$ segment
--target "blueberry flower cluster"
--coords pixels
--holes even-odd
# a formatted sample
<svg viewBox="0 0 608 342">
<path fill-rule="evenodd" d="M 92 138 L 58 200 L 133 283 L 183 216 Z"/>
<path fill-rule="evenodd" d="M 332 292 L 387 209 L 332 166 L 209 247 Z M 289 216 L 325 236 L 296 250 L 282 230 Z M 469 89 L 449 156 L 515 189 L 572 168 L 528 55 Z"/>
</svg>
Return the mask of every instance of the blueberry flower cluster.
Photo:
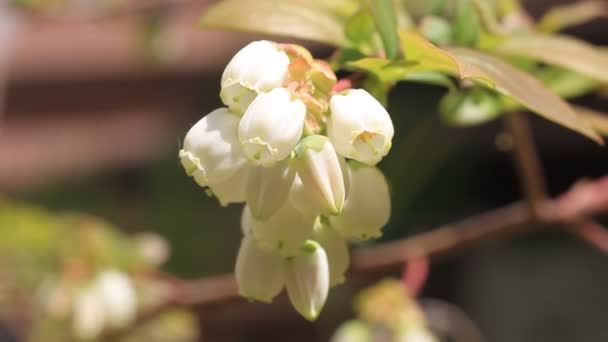
<svg viewBox="0 0 608 342">
<path fill-rule="evenodd" d="M 314 320 L 321 310 L 330 288 L 342 282 L 349 263 L 347 241 L 377 238 L 390 216 L 390 197 L 387 183 L 381 171 L 374 166 L 389 152 L 394 131 L 390 116 L 381 104 L 365 90 L 357 88 L 335 93 L 336 76 L 325 62 L 313 58 L 308 50 L 300 46 L 279 44 L 268 41 L 255 41 L 238 52 L 228 64 L 222 76 L 220 97 L 226 106 L 212 111 L 193 126 L 187 134 L 179 156 L 186 173 L 217 198 L 222 205 L 245 202 L 241 223 L 244 236 L 237 257 L 235 273 L 241 296 L 268 303 L 285 288 L 294 308 L 308 320 Z"/>
</svg>

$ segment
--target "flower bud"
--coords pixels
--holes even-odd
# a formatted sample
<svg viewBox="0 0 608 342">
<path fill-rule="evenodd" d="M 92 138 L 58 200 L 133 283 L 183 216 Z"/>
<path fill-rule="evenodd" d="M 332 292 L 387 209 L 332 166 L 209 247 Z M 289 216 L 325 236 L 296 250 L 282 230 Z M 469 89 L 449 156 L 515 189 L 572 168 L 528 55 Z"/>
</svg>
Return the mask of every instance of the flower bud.
<svg viewBox="0 0 608 342">
<path fill-rule="evenodd" d="M 106 315 L 107 325 L 111 328 L 117 329 L 124 328 L 132 322 L 136 315 L 137 307 L 135 290 L 129 278 L 124 273 L 114 270 L 105 270 L 98 277 L 96 283 L 98 294 L 104 304 L 104 310 Z"/>
<path fill-rule="evenodd" d="M 283 86 L 288 73 L 288 68 L 290 61 L 287 55 L 277 44 L 267 41 L 255 41 L 242 48 L 232 59 L 226 67 L 222 76 L 220 96 L 224 104 L 237 114 L 243 114 L 254 99 L 259 93 L 271 91 L 272 89 Z"/>
<path fill-rule="evenodd" d="M 302 245 L 311 237 L 316 216 L 305 215 L 296 210 L 294 206 L 288 202 L 272 216 L 268 220 L 264 221 L 253 219 L 252 232 L 257 242 L 259 247 L 269 252 L 273 252 L 278 253 L 285 257 L 290 257 L 298 254 Z"/>
<path fill-rule="evenodd" d="M 328 225 L 321 222 L 323 220 L 317 220 L 313 233 L 312 239 L 320 244 L 326 253 L 328 258 L 330 277 L 329 282 L 331 287 L 338 285 L 344 282 L 345 278 L 345 274 L 348 268 L 350 261 L 350 257 L 347 242 L 341 234 Z"/>
<path fill-rule="evenodd" d="M 218 200 L 222 206 L 226 206 L 232 203 L 240 203 L 245 201 L 248 176 L 252 166 L 245 164 L 232 176 L 225 181 L 215 184 L 208 184 L 211 192 Z M 197 181 L 197 173 L 193 176 Z"/>
<path fill-rule="evenodd" d="M 238 169 L 246 163 L 246 159 L 241 149 L 237 134 L 239 119 L 226 108 L 220 108 L 213 111 L 201 119 L 190 129 L 185 138 L 183 148 L 179 153 L 182 164 L 187 174 L 196 178 L 197 183 L 202 186 L 223 181 L 229 178 L 236 173 Z"/>
<path fill-rule="evenodd" d="M 249 176 L 247 188 L 247 203 L 253 216 L 259 220 L 265 220 L 269 218 L 284 205 L 287 199 L 295 177 L 295 170 L 289 164 L 289 160 L 284 160 L 271 167 L 256 166 L 252 167 Z"/>
<path fill-rule="evenodd" d="M 277 88 L 267 93 L 260 94 L 252 103 L 241 119 L 238 130 L 238 134 L 244 153 L 249 160 L 255 164 L 268 167 L 288 156 L 301 138 L 306 112 L 306 108 L 303 102 L 292 97 L 291 93 L 286 88 Z"/>
<path fill-rule="evenodd" d="M 315 203 L 319 203 L 321 207 L 321 213 L 328 215 L 338 215 L 342 210 L 345 198 L 345 189 L 344 178 L 341 167 L 339 158 L 328 138 L 320 135 L 313 135 L 302 140 L 296 149 L 296 166 L 304 188 L 310 192 L 310 197 Z"/>
<path fill-rule="evenodd" d="M 356 160 L 369 165 L 375 165 L 387 154 L 391 147 L 394 130 L 390 116 L 381 104 L 371 95 L 363 89 L 352 89 L 340 94 L 333 95 L 330 101 L 331 114 L 328 123 L 327 133 L 337 152 L 345 157 Z"/>
<path fill-rule="evenodd" d="M 93 283 L 81 290 L 77 297 L 75 302 L 73 322 L 74 326 L 74 333 L 77 338 L 84 340 L 89 340 L 97 338 L 101 333 L 104 327 L 106 316 L 103 300 L 99 294 L 96 287 Z"/>
<path fill-rule="evenodd" d="M 242 297 L 269 303 L 277 295 L 281 292 L 285 282 L 285 276 L 284 259 L 276 254 L 267 252 L 258 248 L 252 236 L 245 236 L 241 243 L 237 258 L 235 270 L 235 276 L 239 289 L 239 293 Z"/>
<path fill-rule="evenodd" d="M 331 226 L 339 231 L 345 237 L 351 239 L 364 240 L 381 236 L 381 229 L 388 221 L 390 217 L 390 197 L 388 185 L 384 176 L 380 170 L 374 167 L 359 165 L 353 167 L 349 164 L 350 172 L 350 192 L 341 215 L 329 218 Z"/>
<path fill-rule="evenodd" d="M 326 301 L 329 289 L 329 272 L 328 259 L 326 254 L 322 247 L 316 242 L 308 240 L 304 245 L 296 256 L 287 260 L 286 283 L 286 288 L 288 296 L 292 304 L 297 311 L 308 320 L 313 321 L 316 319 Z"/>
</svg>

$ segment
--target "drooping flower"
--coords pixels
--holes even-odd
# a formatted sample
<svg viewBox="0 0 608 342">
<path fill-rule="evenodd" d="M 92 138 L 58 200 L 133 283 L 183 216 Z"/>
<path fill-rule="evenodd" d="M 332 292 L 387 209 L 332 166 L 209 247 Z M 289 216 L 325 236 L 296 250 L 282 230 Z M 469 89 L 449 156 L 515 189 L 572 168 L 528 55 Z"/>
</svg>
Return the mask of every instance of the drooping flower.
<svg viewBox="0 0 608 342">
<path fill-rule="evenodd" d="M 329 217 L 330 224 L 347 238 L 358 240 L 364 240 L 381 236 L 381 229 L 389 220 L 391 207 L 389 190 L 387 182 L 381 171 L 375 167 L 360 165 L 353 167 L 349 165 L 350 171 L 350 192 L 341 215 Z"/>
<path fill-rule="evenodd" d="M 254 164 L 269 167 L 288 156 L 301 138 L 306 114 L 306 108 L 303 102 L 296 98 L 285 88 L 277 88 L 269 92 L 261 94 L 253 101 L 243 116 L 239 125 L 238 134 L 244 154 Z"/>
<path fill-rule="evenodd" d="M 222 182 L 211 184 L 209 184 L 209 189 L 211 190 L 211 194 L 215 196 L 223 207 L 231 203 L 241 203 L 246 201 L 246 192 L 249 174 L 251 169 L 251 165 L 245 164 L 234 174 L 229 178 Z M 197 180 L 197 175 L 195 174 L 193 179 Z"/>
<path fill-rule="evenodd" d="M 226 180 L 232 176 L 246 163 L 246 159 L 241 150 L 241 146 L 237 136 L 239 118 L 226 108 L 220 108 L 213 111 L 201 119 L 190 129 L 185 138 L 183 148 L 179 153 L 182 164 L 187 174 L 196 178 L 197 183 L 202 186 L 219 183 Z"/>
<path fill-rule="evenodd" d="M 228 106 L 232 111 L 240 115 L 244 113 L 259 93 L 264 92 L 268 92 L 275 88 L 283 86 L 288 73 L 288 66 L 290 62 L 288 55 L 275 43 L 268 41 L 254 41 L 243 48 L 233 57 L 226 67 L 222 75 L 220 96 L 224 104 Z"/>
<path fill-rule="evenodd" d="M 333 95 L 330 101 L 330 114 L 327 131 L 329 137 L 338 153 L 348 158 L 356 160 L 369 165 L 375 165 L 387 154 L 390 149 L 394 132 L 392 121 L 386 110 L 373 96 L 363 89 L 351 89 L 339 94 Z"/>
<path fill-rule="evenodd" d="M 299 253 L 301 247 L 310 237 L 312 233 L 316 216 L 306 215 L 298 211 L 290 202 L 286 202 L 278 211 L 267 220 L 263 221 L 253 218 L 247 220 L 251 222 L 251 232 L 255 239 L 259 247 L 269 252 L 277 253 L 285 257 L 291 257 Z"/>
<path fill-rule="evenodd" d="M 247 203 L 254 217 L 259 220 L 265 220 L 269 218 L 283 206 L 286 202 L 295 177 L 295 170 L 291 166 L 289 160 L 284 160 L 271 167 L 255 166 L 251 168 L 249 175 L 246 195 L 247 199 Z"/>
<path fill-rule="evenodd" d="M 302 140 L 296 149 L 296 158 L 295 162 L 298 173 L 304 187 L 303 189 L 310 193 L 309 197 L 313 203 L 317 203 L 320 207 L 320 213 L 327 215 L 338 215 L 342 210 L 346 194 L 344 178 L 339 158 L 328 138 L 320 135 L 312 135 Z"/>
<path fill-rule="evenodd" d="M 287 260 L 286 281 L 286 288 L 288 296 L 292 304 L 297 311 L 308 320 L 312 321 L 316 319 L 326 301 L 329 289 L 329 268 L 327 255 L 322 247 L 316 242 L 308 240 L 301 248 L 298 254 L 294 257 Z"/>
<path fill-rule="evenodd" d="M 239 290 L 239 294 L 246 298 L 263 302 L 271 302 L 274 297 L 280 293 L 285 283 L 285 276 L 284 259 L 276 254 L 265 251 L 258 247 L 252 236 L 246 235 L 243 239 L 238 253 L 235 270 L 235 275 Z"/>
<path fill-rule="evenodd" d="M 344 282 L 346 272 L 350 263 L 350 257 L 347 242 L 343 236 L 329 225 L 322 222 L 324 220 L 317 220 L 313 233 L 312 238 L 322 246 L 327 255 L 329 265 L 330 277 L 329 281 L 331 287 L 338 285 Z"/>
</svg>

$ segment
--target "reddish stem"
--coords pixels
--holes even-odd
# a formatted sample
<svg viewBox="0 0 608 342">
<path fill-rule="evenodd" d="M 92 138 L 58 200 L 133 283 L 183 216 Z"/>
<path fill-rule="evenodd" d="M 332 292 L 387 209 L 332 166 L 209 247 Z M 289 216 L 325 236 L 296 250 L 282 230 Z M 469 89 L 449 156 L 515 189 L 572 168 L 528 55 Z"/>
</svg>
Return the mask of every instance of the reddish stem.
<svg viewBox="0 0 608 342">
<path fill-rule="evenodd" d="M 347 77 L 341 79 L 336 82 L 332 89 L 332 93 L 336 93 L 353 88 L 359 86 L 364 79 L 366 75 L 359 73 L 355 73 L 353 74 L 352 74 Z"/>
<path fill-rule="evenodd" d="M 425 285 L 428 278 L 430 266 L 429 258 L 426 256 L 418 256 L 407 261 L 404 265 L 402 276 L 402 281 L 405 287 L 408 289 L 412 296 L 417 296 Z"/>
</svg>

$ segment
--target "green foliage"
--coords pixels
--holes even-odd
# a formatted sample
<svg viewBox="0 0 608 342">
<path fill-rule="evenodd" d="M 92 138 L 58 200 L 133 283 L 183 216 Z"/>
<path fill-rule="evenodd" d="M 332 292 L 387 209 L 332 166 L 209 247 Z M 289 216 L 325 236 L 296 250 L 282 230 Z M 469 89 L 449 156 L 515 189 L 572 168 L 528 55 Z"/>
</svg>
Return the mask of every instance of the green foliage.
<svg viewBox="0 0 608 342">
<path fill-rule="evenodd" d="M 394 59 L 398 56 L 399 50 L 399 38 L 397 32 L 397 18 L 395 14 L 394 5 L 392 0 L 367 0 L 368 5 L 373 17 L 376 28 L 381 38 L 383 45 L 385 54 L 388 59 Z"/>
<path fill-rule="evenodd" d="M 526 57 L 541 62 L 562 67 L 579 73 L 602 82 L 608 83 L 608 53 L 598 50 L 593 46 L 583 41 L 571 37 L 560 35 L 522 34 L 508 37 L 502 40 L 497 47 L 497 52 L 505 55 Z"/>
<path fill-rule="evenodd" d="M 333 1 L 307 0 L 278 1 L 274 0 L 259 0 L 255 1 L 243 0 L 228 0 L 217 3 L 205 12 L 200 21 L 201 25 L 207 28 L 253 32 L 278 35 L 310 40 L 336 46 L 343 46 L 348 44 L 344 31 L 344 26 L 349 15 L 353 13 L 356 8 L 356 1 L 346 0 Z"/>
<path fill-rule="evenodd" d="M 453 27 L 453 38 L 455 43 L 466 46 L 475 46 L 479 38 L 481 28 L 480 19 L 478 12 L 472 5 L 471 0 L 457 0 L 456 9 Z"/>
<path fill-rule="evenodd" d="M 382 100 L 386 99 L 386 93 L 396 82 L 411 81 L 455 88 L 454 78 L 465 90 L 448 94 L 444 100 L 441 112 L 445 122 L 474 124 L 484 122 L 498 115 L 500 111 L 518 110 L 523 107 L 598 142 L 602 140 L 587 120 L 576 113 L 562 98 L 584 95 L 608 82 L 608 54 L 592 45 L 570 37 L 537 33 L 526 18 L 519 1 L 507 0 L 490 2 L 479 0 L 433 1 L 424 6 L 415 5 L 412 1 L 361 1 L 357 4 L 342 0 L 334 5 L 343 9 L 341 16 L 323 6 L 321 1 L 306 2 L 302 1 L 278 2 L 266 0 L 254 3 L 241 0 L 227 0 L 220 3 L 206 13 L 202 22 L 207 26 L 287 35 L 334 44 L 342 51 L 332 61 L 332 67 L 369 74 L 369 78 L 363 85 Z M 548 32 L 595 17 L 592 9 L 600 11 L 606 9 L 599 2 L 591 1 L 571 8 L 572 14 L 563 9 L 550 12 L 540 24 Z M 491 110 L 471 121 L 464 120 L 452 109 L 454 103 L 460 103 L 463 98 L 491 104 Z M 414 23 L 412 18 L 419 18 L 419 34 L 411 27 Z M 506 97 L 502 100 L 486 102 L 486 99 L 499 99 L 498 93 Z M 491 91 L 478 90 L 481 86 Z"/>
</svg>

